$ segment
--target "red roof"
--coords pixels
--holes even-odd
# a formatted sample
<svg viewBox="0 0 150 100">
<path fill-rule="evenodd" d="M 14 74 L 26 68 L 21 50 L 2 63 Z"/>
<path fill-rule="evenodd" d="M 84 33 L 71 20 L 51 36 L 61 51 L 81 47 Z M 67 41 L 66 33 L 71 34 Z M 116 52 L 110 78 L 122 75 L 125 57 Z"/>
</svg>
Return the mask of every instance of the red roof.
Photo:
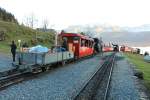
<svg viewBox="0 0 150 100">
<path fill-rule="evenodd" d="M 83 39 L 94 41 L 93 38 L 83 35 L 76 33 L 62 33 L 58 35 L 69 37 L 79 37 Z"/>
</svg>

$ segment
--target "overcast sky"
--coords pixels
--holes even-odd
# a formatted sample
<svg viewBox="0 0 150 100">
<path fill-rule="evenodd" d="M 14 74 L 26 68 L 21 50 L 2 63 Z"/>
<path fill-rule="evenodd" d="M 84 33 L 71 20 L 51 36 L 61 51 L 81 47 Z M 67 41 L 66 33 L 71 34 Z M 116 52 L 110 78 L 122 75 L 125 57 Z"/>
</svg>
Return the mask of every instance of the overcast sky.
<svg viewBox="0 0 150 100">
<path fill-rule="evenodd" d="M 104 23 L 112 25 L 125 26 L 138 26 L 144 24 L 150 24 L 150 0 L 0 0 L 0 7 L 4 8 L 8 11 L 14 14 L 17 19 L 21 22 L 25 19 L 25 16 L 29 16 L 32 12 L 37 17 L 38 21 L 38 26 L 40 26 L 43 19 L 48 19 L 50 25 L 55 25 L 55 28 L 60 29 L 65 28 L 70 25 L 74 25 L 83 24 L 81 25 L 88 24 L 104 24 Z"/>
</svg>

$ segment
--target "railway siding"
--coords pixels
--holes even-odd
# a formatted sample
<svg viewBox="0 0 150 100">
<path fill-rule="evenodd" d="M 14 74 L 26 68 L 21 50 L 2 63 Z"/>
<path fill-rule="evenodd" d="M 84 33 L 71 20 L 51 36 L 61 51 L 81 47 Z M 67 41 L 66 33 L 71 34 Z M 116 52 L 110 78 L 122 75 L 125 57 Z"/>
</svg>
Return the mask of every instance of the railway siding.
<svg viewBox="0 0 150 100">
<path fill-rule="evenodd" d="M 0 91 L 0 100 L 23 100 L 61 100 L 67 100 L 71 99 L 72 95 L 74 95 L 79 89 L 84 82 L 99 68 L 98 64 L 99 65 L 102 61 L 102 57 L 98 55 L 94 57 L 77 63 L 68 65 L 63 67 L 58 68 L 51 71 L 50 73 L 28 81 L 25 81 L 21 83 L 10 87 L 4 90 Z M 104 54 L 105 56 L 110 54 L 106 53 L 108 54 Z"/>
</svg>

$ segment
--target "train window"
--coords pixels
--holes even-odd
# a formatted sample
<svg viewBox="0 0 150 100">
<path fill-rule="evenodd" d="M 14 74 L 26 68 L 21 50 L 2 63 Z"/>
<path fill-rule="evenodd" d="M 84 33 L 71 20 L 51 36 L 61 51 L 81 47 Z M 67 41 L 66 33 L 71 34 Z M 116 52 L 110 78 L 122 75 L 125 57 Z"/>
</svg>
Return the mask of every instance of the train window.
<svg viewBox="0 0 150 100">
<path fill-rule="evenodd" d="M 67 37 L 62 37 L 64 38 L 62 39 L 67 41 Z"/>
<path fill-rule="evenodd" d="M 81 46 L 85 46 L 85 40 L 81 40 Z"/>
<path fill-rule="evenodd" d="M 93 42 L 89 40 L 89 47 L 91 48 L 92 43 Z"/>
<path fill-rule="evenodd" d="M 89 46 L 91 49 L 93 45 L 92 41 L 89 41 Z"/>
<path fill-rule="evenodd" d="M 85 46 L 88 47 L 88 40 L 85 41 Z"/>
<path fill-rule="evenodd" d="M 88 47 L 92 46 L 91 45 L 91 41 L 89 41 L 89 43 Z"/>
<path fill-rule="evenodd" d="M 93 42 L 91 42 L 91 46 L 89 47 L 93 48 Z"/>
<path fill-rule="evenodd" d="M 75 43 L 79 43 L 79 37 L 73 37 L 73 42 Z"/>
<path fill-rule="evenodd" d="M 73 40 L 79 40 L 79 37 L 74 37 Z"/>
<path fill-rule="evenodd" d="M 92 48 L 93 46 L 93 42 L 91 41 L 89 41 L 89 47 Z"/>
</svg>

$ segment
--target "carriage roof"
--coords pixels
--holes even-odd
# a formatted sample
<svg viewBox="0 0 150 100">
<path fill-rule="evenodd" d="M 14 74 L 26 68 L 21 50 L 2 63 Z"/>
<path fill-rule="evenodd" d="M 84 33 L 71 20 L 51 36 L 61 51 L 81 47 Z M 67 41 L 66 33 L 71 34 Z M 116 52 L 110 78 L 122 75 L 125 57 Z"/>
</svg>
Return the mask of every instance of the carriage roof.
<svg viewBox="0 0 150 100">
<path fill-rule="evenodd" d="M 60 36 L 73 37 L 80 37 L 82 39 L 91 40 L 89 41 L 94 41 L 94 39 L 90 37 L 76 33 L 61 33 Z"/>
</svg>

